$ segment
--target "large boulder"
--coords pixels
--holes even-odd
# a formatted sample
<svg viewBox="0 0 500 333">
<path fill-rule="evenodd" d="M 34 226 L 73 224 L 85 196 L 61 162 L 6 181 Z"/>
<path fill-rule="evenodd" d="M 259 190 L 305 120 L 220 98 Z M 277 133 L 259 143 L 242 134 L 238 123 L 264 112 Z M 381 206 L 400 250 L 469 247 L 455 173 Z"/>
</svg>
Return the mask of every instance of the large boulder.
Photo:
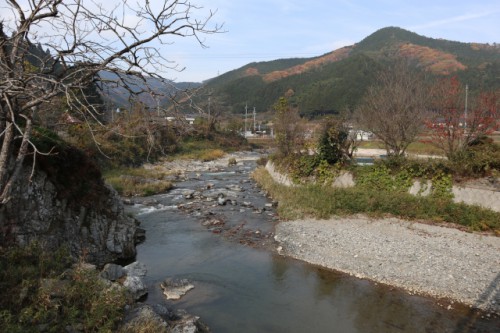
<svg viewBox="0 0 500 333">
<path fill-rule="evenodd" d="M 0 244 L 13 243 L 23 246 L 36 241 L 48 250 L 55 249 L 62 246 L 67 246 L 74 257 L 83 259 L 100 266 L 118 259 L 127 260 L 136 257 L 135 240 L 137 226 L 135 219 L 126 215 L 122 201 L 115 190 L 105 184 L 98 167 L 81 152 L 74 148 L 66 148 L 55 155 L 37 159 L 36 172 L 31 177 L 32 167 L 28 160 L 12 192 L 11 200 L 0 206 Z"/>
<path fill-rule="evenodd" d="M 137 301 L 148 294 L 148 290 L 141 277 L 132 275 L 133 276 L 127 276 L 124 282 L 123 281 L 123 285 L 128 292 L 135 301 Z"/>
</svg>

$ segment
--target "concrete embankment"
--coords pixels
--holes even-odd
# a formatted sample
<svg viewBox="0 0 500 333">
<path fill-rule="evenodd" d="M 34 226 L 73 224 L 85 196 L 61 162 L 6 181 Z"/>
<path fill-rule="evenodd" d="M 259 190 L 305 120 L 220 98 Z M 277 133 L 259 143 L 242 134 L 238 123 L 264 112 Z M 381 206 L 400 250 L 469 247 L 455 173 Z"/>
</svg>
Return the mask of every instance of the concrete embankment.
<svg viewBox="0 0 500 333">
<path fill-rule="evenodd" d="M 493 210 L 494 211 L 500 212 L 500 188 L 483 184 L 478 185 L 473 182 L 452 186 L 453 201 L 457 203 L 464 203 L 470 205 L 476 205 Z M 274 181 L 287 186 L 292 186 L 293 184 L 289 177 L 278 172 L 272 162 L 268 162 L 266 168 Z M 355 181 L 352 176 L 352 174 L 346 172 L 340 175 L 332 184 L 335 187 L 348 187 L 355 186 Z M 409 194 L 420 195 L 424 195 L 428 194 L 428 191 L 420 191 L 422 185 L 419 181 L 415 181 L 414 185 L 409 190 Z M 424 186 L 429 189 L 432 184 L 428 184 Z"/>
<path fill-rule="evenodd" d="M 275 238 L 279 243 L 278 251 L 282 254 L 317 265 L 404 289 L 410 292 L 442 298 L 447 298 L 490 312 L 500 314 L 500 237 L 470 233 L 448 227 L 391 218 L 387 219 L 371 219 L 364 216 L 345 217 L 326 220 L 306 220 L 282 222 L 276 227 Z M 481 188 L 453 186 L 454 201 L 480 205 L 500 212 L 500 192 Z M 266 166 L 275 181 L 285 184 L 286 177 L 275 170 L 271 163 Z"/>
</svg>

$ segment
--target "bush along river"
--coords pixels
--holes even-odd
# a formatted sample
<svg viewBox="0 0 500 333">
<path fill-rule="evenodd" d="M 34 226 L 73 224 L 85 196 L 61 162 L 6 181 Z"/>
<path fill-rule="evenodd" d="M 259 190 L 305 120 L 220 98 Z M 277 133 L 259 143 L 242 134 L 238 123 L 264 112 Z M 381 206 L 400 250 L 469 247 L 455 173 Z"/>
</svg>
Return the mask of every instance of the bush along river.
<svg viewBox="0 0 500 333">
<path fill-rule="evenodd" d="M 144 302 L 148 304 L 162 304 L 171 309 L 183 309 L 199 317 L 214 332 L 368 332 L 372 333 L 405 332 L 444 332 L 459 333 L 499 332 L 500 319 L 455 303 L 410 294 L 394 288 L 321 268 L 281 256 L 274 249 L 273 232 L 277 219 L 274 203 L 266 197 L 250 178 L 250 174 L 256 166 L 257 153 L 240 153 L 235 156 L 238 164 L 228 166 L 227 161 L 206 163 L 194 162 L 188 165 L 177 165 L 188 169 L 177 177 L 174 189 L 167 193 L 146 198 L 134 198 L 127 210 L 134 214 L 146 231 L 146 241 L 138 246 L 137 260 L 147 266 L 146 283 L 150 292 Z M 178 287 L 179 295 L 169 295 L 178 300 L 166 299 L 161 286 L 166 281 Z"/>
</svg>

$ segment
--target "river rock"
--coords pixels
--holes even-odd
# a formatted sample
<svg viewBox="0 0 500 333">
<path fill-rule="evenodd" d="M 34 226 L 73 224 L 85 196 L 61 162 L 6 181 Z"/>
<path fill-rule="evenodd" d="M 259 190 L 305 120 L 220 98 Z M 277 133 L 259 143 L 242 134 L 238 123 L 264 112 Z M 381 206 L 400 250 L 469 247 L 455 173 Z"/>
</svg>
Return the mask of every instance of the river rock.
<svg viewBox="0 0 500 333">
<path fill-rule="evenodd" d="M 195 192 L 194 190 L 184 190 L 182 193 L 183 197 L 188 200 L 191 199 L 193 199 Z"/>
<path fill-rule="evenodd" d="M 180 310 L 176 312 L 178 319 L 171 323 L 173 327 L 171 333 L 206 333 L 210 332 L 209 328 L 205 324 L 201 322 L 199 317 L 189 314 L 183 310 Z"/>
<path fill-rule="evenodd" d="M 142 277 L 146 275 L 147 273 L 147 269 L 146 265 L 140 262 L 135 262 L 133 263 L 128 265 L 123 268 L 128 276 L 138 276 Z"/>
<path fill-rule="evenodd" d="M 160 285 L 166 298 L 170 300 L 178 300 L 183 296 L 189 291 L 194 288 L 194 285 L 190 283 L 187 279 L 182 279 L 166 278 Z"/>
<path fill-rule="evenodd" d="M 138 300 L 144 296 L 147 295 L 148 291 L 141 277 L 137 276 L 127 276 L 124 282 L 123 281 L 123 285 L 134 300 Z"/>
<path fill-rule="evenodd" d="M 217 200 L 218 205 L 222 206 L 226 205 L 226 203 L 228 199 L 226 199 L 222 194 L 220 195 L 219 196 Z"/>
<path fill-rule="evenodd" d="M 113 282 L 118 280 L 126 275 L 126 272 L 123 267 L 115 264 L 106 264 L 100 274 L 101 277 L 105 279 Z"/>
<path fill-rule="evenodd" d="M 132 200 L 127 198 L 123 199 L 122 201 L 124 205 L 132 206 L 136 203 Z"/>
<path fill-rule="evenodd" d="M 242 192 L 245 190 L 240 186 L 235 184 L 231 184 L 226 186 L 226 189 L 237 192 Z"/>
<path fill-rule="evenodd" d="M 208 198 L 212 199 L 216 199 L 221 196 L 228 198 L 234 199 L 238 198 L 238 193 L 225 189 L 211 189 L 213 190 L 208 190 L 203 192 L 202 196 Z"/>
<path fill-rule="evenodd" d="M 253 206 L 254 205 L 250 202 L 244 202 L 241 204 L 243 207 L 252 208 Z"/>
<path fill-rule="evenodd" d="M 213 218 L 208 220 L 207 220 L 202 223 L 202 225 L 206 227 L 217 226 L 221 226 L 225 224 L 226 223 L 222 220 L 217 218 Z"/>
<path fill-rule="evenodd" d="M 166 330 L 168 325 L 166 321 L 162 318 L 161 314 L 157 313 L 154 308 L 149 305 L 140 305 L 127 312 L 125 317 L 123 326 L 121 331 L 125 331 L 126 332 L 139 329 L 139 328 L 147 326 L 154 329 L 159 330 Z"/>
<path fill-rule="evenodd" d="M 149 206 L 155 206 L 159 204 L 159 201 L 154 199 L 146 199 L 141 202 L 142 205 Z"/>
</svg>

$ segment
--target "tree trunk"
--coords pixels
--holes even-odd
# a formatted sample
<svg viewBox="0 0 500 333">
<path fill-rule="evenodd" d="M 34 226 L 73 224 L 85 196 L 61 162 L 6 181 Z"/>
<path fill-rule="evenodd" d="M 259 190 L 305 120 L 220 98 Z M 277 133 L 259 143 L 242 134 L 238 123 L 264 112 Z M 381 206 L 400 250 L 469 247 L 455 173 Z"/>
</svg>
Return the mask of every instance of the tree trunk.
<svg viewBox="0 0 500 333">
<path fill-rule="evenodd" d="M 8 173 L 9 164 L 11 155 L 11 149 L 12 143 L 14 136 L 14 126 L 11 122 L 7 121 L 5 123 L 5 132 L 3 136 L 2 148 L 0 154 L 0 191 L 4 192 L 3 191 L 4 187 L 5 187 L 6 177 Z"/>
<path fill-rule="evenodd" d="M 17 154 L 16 160 L 14 165 L 14 169 L 11 175 L 6 179 L 6 183 L 2 190 L 0 197 L 0 203 L 4 204 L 10 200 L 10 195 L 11 189 L 13 185 L 17 179 L 20 173 L 24 160 L 24 159 L 28 152 L 28 146 L 31 135 L 32 127 L 32 120 L 29 118 L 27 118 L 22 140 L 21 145 Z M 8 155 L 7 160 L 8 162 Z"/>
</svg>

